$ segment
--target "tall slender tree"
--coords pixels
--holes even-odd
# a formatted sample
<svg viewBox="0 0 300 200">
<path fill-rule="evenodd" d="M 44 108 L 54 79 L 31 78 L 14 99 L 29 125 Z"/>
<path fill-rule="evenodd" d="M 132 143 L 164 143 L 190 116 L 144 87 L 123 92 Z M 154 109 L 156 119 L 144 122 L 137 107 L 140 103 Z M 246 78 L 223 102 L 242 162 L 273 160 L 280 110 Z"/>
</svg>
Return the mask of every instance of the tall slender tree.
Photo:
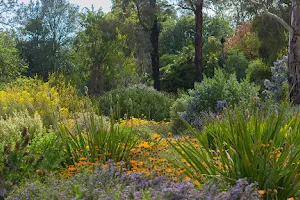
<svg viewBox="0 0 300 200">
<path fill-rule="evenodd" d="M 195 47 L 195 55 L 194 59 L 195 73 L 195 81 L 198 82 L 202 81 L 203 77 L 203 50 L 202 52 L 203 46 L 203 39 L 202 35 L 203 31 L 203 12 L 204 0 L 178 0 L 178 5 L 183 9 L 191 10 L 194 14 L 195 18 L 195 39 L 194 43 Z"/>
<path fill-rule="evenodd" d="M 152 73 L 152 77 L 154 82 L 154 88 L 159 91 L 161 90 L 160 76 L 159 69 L 160 68 L 159 61 L 159 39 L 160 29 L 158 21 L 159 8 L 158 7 L 158 0 L 116 0 L 114 4 L 122 4 L 125 12 L 126 10 L 128 5 L 130 5 L 134 7 L 136 11 L 136 13 L 139 23 L 143 29 L 149 36 L 150 41 L 151 45 L 151 50 L 150 54 L 151 58 Z"/>
</svg>

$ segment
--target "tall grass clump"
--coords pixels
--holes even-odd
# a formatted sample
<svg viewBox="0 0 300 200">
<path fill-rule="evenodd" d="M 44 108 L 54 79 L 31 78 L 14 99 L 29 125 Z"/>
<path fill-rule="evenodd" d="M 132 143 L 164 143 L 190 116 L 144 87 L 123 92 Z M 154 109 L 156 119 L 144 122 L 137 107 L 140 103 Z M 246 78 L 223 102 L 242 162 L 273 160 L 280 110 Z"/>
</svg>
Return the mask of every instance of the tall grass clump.
<svg viewBox="0 0 300 200">
<path fill-rule="evenodd" d="M 226 111 L 227 115 L 225 119 L 213 123 L 207 126 L 201 134 L 197 134 L 190 126 L 190 129 L 196 138 L 197 145 L 187 140 L 185 144 L 177 143 L 173 146 L 186 162 L 178 162 L 180 166 L 184 167 L 189 176 L 200 175 L 199 179 L 208 176 L 212 176 L 223 177 L 230 181 L 234 181 L 241 178 L 246 178 L 251 182 L 258 182 L 258 187 L 265 192 L 265 197 L 270 199 L 274 198 L 281 199 L 285 199 L 299 195 L 300 187 L 300 126 L 299 113 L 289 113 L 287 105 L 283 104 L 281 108 L 277 111 L 270 112 L 270 110 L 261 109 L 257 109 L 247 112 L 237 109 L 230 111 Z"/>
<path fill-rule="evenodd" d="M 115 124 L 113 119 L 107 120 L 103 117 L 96 116 L 95 114 L 85 114 L 82 124 L 76 122 L 76 126 L 73 128 L 68 127 L 68 125 L 62 124 L 59 127 L 59 135 L 65 144 L 65 150 L 68 156 L 68 160 L 69 164 L 77 162 L 82 159 L 93 161 L 105 162 L 111 159 L 115 161 L 120 161 L 124 160 L 129 153 L 132 148 L 137 144 L 138 140 L 134 133 L 129 129 L 122 129 L 117 125 Z"/>
<path fill-rule="evenodd" d="M 173 102 L 173 98 L 169 95 L 165 93 L 156 91 L 155 89 L 142 85 L 138 85 L 125 88 L 121 88 L 117 89 L 107 92 L 101 97 L 97 100 L 99 104 L 99 109 L 103 115 L 110 116 L 112 112 L 115 112 L 115 116 L 118 118 L 124 117 L 124 115 L 131 116 L 138 118 L 142 116 L 147 117 L 147 119 L 158 121 L 167 120 L 170 118 L 169 111 L 170 113 L 170 108 Z"/>
</svg>

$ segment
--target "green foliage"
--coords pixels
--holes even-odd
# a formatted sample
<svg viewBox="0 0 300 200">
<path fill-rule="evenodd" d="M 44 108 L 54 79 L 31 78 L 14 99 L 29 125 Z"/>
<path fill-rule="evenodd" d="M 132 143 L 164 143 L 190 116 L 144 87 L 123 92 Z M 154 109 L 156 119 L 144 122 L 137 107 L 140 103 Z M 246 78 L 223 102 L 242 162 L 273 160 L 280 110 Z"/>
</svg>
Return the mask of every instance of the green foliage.
<svg viewBox="0 0 300 200">
<path fill-rule="evenodd" d="M 137 139 L 133 132 L 128 129 L 122 129 L 114 124 L 114 119 L 110 119 L 110 123 L 106 123 L 103 117 L 98 117 L 93 114 L 89 113 L 85 116 L 84 114 L 84 123 L 82 126 L 77 123 L 74 129 L 69 128 L 66 124 L 61 124 L 59 134 L 64 143 L 64 147 L 68 156 L 67 161 L 70 164 L 77 162 L 82 158 L 86 158 L 90 161 L 95 161 L 96 158 L 99 158 L 99 154 L 102 155 L 99 160 L 104 163 L 110 159 L 116 161 L 123 161 L 130 152 L 130 151 L 137 143 Z"/>
<path fill-rule="evenodd" d="M 233 49 L 228 53 L 225 66 L 225 71 L 230 74 L 231 74 L 235 73 L 237 77 L 238 80 L 240 80 L 246 77 L 246 70 L 248 66 L 249 62 L 245 56 L 244 53 L 236 49 Z"/>
<path fill-rule="evenodd" d="M 300 168 L 299 161 L 300 157 L 299 128 L 300 122 L 298 118 L 300 113 L 291 113 L 287 112 L 287 106 L 283 104 L 278 112 L 264 109 L 260 111 L 257 107 L 254 110 L 246 112 L 239 109 L 232 111 L 228 111 L 225 119 L 217 121 L 207 126 L 205 130 L 200 134 L 196 133 L 191 127 L 191 131 L 196 138 L 201 147 L 197 148 L 189 140 L 184 144 L 178 142 L 174 146 L 176 150 L 191 166 L 179 164 L 185 168 L 188 175 L 192 177 L 194 173 L 206 176 L 219 176 L 224 177 L 231 181 L 246 177 L 252 182 L 258 182 L 259 188 L 265 191 L 265 195 L 267 199 L 285 199 L 296 196 L 300 189 L 299 183 L 300 179 L 299 172 Z"/>
<path fill-rule="evenodd" d="M 65 151 L 63 151 L 64 147 L 63 140 L 58 136 L 57 131 L 53 131 L 52 129 L 48 129 L 46 133 L 46 130 L 45 130 L 36 134 L 34 134 L 34 136 L 31 141 L 29 148 L 28 148 L 30 152 L 32 152 L 36 155 L 40 155 L 44 158 L 40 161 L 38 168 L 40 174 L 51 171 L 58 171 L 62 168 L 61 167 L 65 166 L 67 158 L 66 157 L 67 155 Z"/>
<path fill-rule="evenodd" d="M 182 15 L 181 17 L 176 20 L 172 19 L 172 18 L 163 23 L 162 26 L 163 28 L 160 37 L 160 53 L 161 55 L 168 54 L 176 54 L 182 50 L 185 47 L 193 44 L 194 32 L 194 17 L 191 15 Z"/>
<path fill-rule="evenodd" d="M 13 144 L 8 142 L 4 147 L 3 156 L 3 165 L 1 164 L 0 178 L 5 180 L 10 181 L 14 184 L 19 183 L 26 178 L 31 177 L 43 159 L 43 155 L 37 155 L 32 152 L 28 152 L 31 138 L 26 127 L 24 128 L 21 139 L 17 141 Z"/>
<path fill-rule="evenodd" d="M 203 48 L 204 52 L 203 59 L 204 57 L 204 74 L 208 77 L 213 77 L 214 73 L 214 70 L 218 68 L 219 66 L 223 66 L 224 64 L 224 56 L 225 56 L 223 52 L 222 53 L 222 48 L 224 48 L 224 47 L 221 43 L 221 41 L 214 36 L 211 36 L 207 38 L 207 42 L 205 43 Z"/>
<path fill-rule="evenodd" d="M 18 50 L 17 49 L 14 44 L 13 38 L 7 33 L 3 32 L 0 32 L 0 66 L 1 70 L 0 75 L 0 86 L 5 83 L 11 82 L 11 81 L 15 79 L 21 75 L 21 73 L 25 71 L 27 67 L 24 62 L 20 59 Z"/>
<path fill-rule="evenodd" d="M 257 33 L 260 43 L 259 52 L 260 58 L 262 58 L 264 62 L 268 64 L 270 66 L 278 59 L 280 59 L 283 55 L 287 55 L 288 34 L 281 24 L 280 24 L 274 19 L 270 18 L 270 17 L 265 15 L 255 17 L 253 24 L 254 29 Z M 281 10 L 285 13 L 284 20 L 285 18 L 287 22 L 289 18 L 288 12 L 289 14 L 289 11 L 287 11 Z"/>
<path fill-rule="evenodd" d="M 88 85 L 90 94 L 103 94 L 104 91 L 108 91 L 127 84 L 134 81 L 135 70 L 135 66 L 132 54 L 128 49 L 126 43 L 126 36 L 119 31 L 117 18 L 111 14 L 105 14 L 101 11 L 96 12 L 92 11 L 87 11 L 81 15 L 81 24 L 86 29 L 78 34 L 73 44 L 73 49 L 70 58 L 71 61 L 75 67 L 70 75 L 72 82 L 82 88 L 86 84 Z"/>
<path fill-rule="evenodd" d="M 187 128 L 183 121 L 182 120 L 182 114 L 187 111 L 188 107 L 188 101 L 190 100 L 190 96 L 186 94 L 181 94 L 174 102 L 171 107 L 170 110 L 170 116 L 172 120 L 172 133 L 176 134 L 180 134 L 184 132 Z"/>
<path fill-rule="evenodd" d="M 194 80 L 193 77 L 195 76 L 195 72 L 193 61 L 194 53 L 193 46 L 189 46 L 183 48 L 179 55 L 165 54 L 161 57 L 161 63 L 163 67 L 160 69 L 161 75 L 161 79 L 162 89 L 165 91 L 169 92 L 173 92 L 173 93 L 177 91 L 177 89 L 188 89 L 192 88 L 194 84 Z"/>
<path fill-rule="evenodd" d="M 179 89 L 188 89 L 192 88 L 194 83 L 193 78 L 195 76 L 194 61 L 194 55 L 195 53 L 193 43 L 194 45 L 194 17 L 188 14 L 182 16 L 177 20 L 171 19 L 166 22 L 160 38 L 161 50 L 162 55 L 160 59 L 161 63 L 161 80 L 163 91 L 175 92 Z M 203 27 L 203 58 L 204 74 L 209 77 L 212 77 L 215 69 L 224 64 L 224 53 L 222 53 L 223 47 L 221 39 L 226 37 L 231 31 L 231 29 L 228 22 L 218 17 L 205 17 L 205 21 Z"/>
<path fill-rule="evenodd" d="M 168 120 L 170 118 L 169 113 L 173 100 L 172 96 L 155 90 L 153 88 L 142 85 L 137 85 L 129 87 L 117 89 L 107 92 L 97 100 L 99 104 L 100 113 L 109 116 L 115 112 L 114 115 L 117 119 L 125 116 L 133 116 L 137 118 L 143 114 L 148 119 L 153 119 L 156 121 Z"/>
<path fill-rule="evenodd" d="M 236 48 L 237 48 L 242 51 L 249 60 L 254 59 L 259 57 L 259 52 L 260 44 L 259 37 L 258 37 L 256 32 L 249 32 L 237 43 Z"/>
<path fill-rule="evenodd" d="M 260 86 L 261 90 L 264 88 L 264 83 L 265 79 L 271 79 L 272 74 L 271 73 L 271 68 L 267 67 L 267 66 L 261 59 L 257 59 L 252 61 L 251 61 L 246 71 L 247 77 L 250 81 Z"/>
<path fill-rule="evenodd" d="M 233 74 L 228 77 L 221 69 L 217 69 L 213 78 L 204 77 L 204 80 L 200 83 L 195 83 L 195 89 L 189 91 L 189 94 L 191 97 L 188 102 L 188 111 L 189 115 L 197 115 L 202 112 L 207 112 L 211 111 L 214 112 L 218 111 L 217 105 L 219 101 L 225 101 L 225 106 L 237 104 L 247 105 L 247 104 L 253 97 L 257 96 L 259 88 L 250 82 L 246 79 L 241 82 L 238 82 L 235 75 Z"/>
<path fill-rule="evenodd" d="M 0 149 L 3 149 L 3 146 L 8 143 L 12 143 L 21 139 L 21 132 L 23 131 L 24 127 L 28 127 L 28 131 L 29 133 L 34 135 L 43 132 L 43 123 L 41 118 L 40 115 L 36 114 L 36 115 L 32 117 L 25 111 L 21 112 L 14 112 L 12 116 L 5 118 L 7 119 L 0 118 L 0 135 L 1 139 L 0 144 Z"/>
<path fill-rule="evenodd" d="M 67 45 L 74 36 L 75 31 L 78 29 L 78 15 L 79 6 L 70 3 L 66 0 L 53 0 L 49 1 L 43 0 L 38 1 L 31 1 L 27 4 L 20 5 L 17 14 L 17 19 L 20 25 L 18 30 L 18 48 L 20 51 L 23 59 L 28 63 L 29 67 L 26 74 L 31 77 L 37 75 L 46 81 L 48 78 L 48 74 L 59 71 L 62 72 L 67 72 L 72 66 L 67 60 L 68 49 Z"/>
<path fill-rule="evenodd" d="M 60 116 L 64 118 L 69 117 L 71 113 L 80 112 L 88 108 L 88 106 L 90 110 L 93 110 L 93 106 L 91 100 L 87 95 L 88 91 L 85 91 L 89 89 L 86 86 L 84 89 L 85 96 L 81 93 L 73 86 L 65 75 L 61 74 L 54 73 L 49 75 L 49 86 L 57 91 L 57 95 L 59 99 L 59 103 L 60 111 L 63 111 Z"/>
</svg>

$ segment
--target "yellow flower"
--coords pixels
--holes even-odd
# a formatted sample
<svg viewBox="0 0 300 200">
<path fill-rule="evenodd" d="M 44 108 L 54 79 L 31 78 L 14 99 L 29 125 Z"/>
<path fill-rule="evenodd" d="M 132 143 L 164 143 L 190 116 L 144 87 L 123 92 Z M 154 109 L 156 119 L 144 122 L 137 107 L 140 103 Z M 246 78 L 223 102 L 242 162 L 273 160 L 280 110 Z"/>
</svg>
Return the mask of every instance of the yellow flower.
<svg viewBox="0 0 300 200">
<path fill-rule="evenodd" d="M 196 186 L 200 186 L 201 184 L 200 185 L 199 181 L 195 180 L 194 183 Z"/>
<path fill-rule="evenodd" d="M 150 147 L 149 143 L 147 142 L 143 142 L 138 146 L 141 148 L 145 148 L 146 149 Z"/>
<path fill-rule="evenodd" d="M 151 136 L 155 139 L 161 138 L 160 137 L 160 135 L 156 133 Z"/>
<path fill-rule="evenodd" d="M 262 195 L 266 194 L 265 193 L 265 192 L 266 191 L 262 190 L 257 191 Z"/>
<path fill-rule="evenodd" d="M 169 173 L 173 172 L 172 171 L 172 169 L 171 168 L 167 168 L 166 172 L 167 171 Z"/>
</svg>

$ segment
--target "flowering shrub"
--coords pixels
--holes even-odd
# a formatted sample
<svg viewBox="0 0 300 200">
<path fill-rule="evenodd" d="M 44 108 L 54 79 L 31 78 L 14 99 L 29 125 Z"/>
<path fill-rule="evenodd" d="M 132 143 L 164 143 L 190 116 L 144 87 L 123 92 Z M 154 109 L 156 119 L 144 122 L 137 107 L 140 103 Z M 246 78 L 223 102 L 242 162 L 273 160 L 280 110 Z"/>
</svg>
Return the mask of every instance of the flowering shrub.
<svg viewBox="0 0 300 200">
<path fill-rule="evenodd" d="M 123 118 L 125 114 L 127 116 L 139 117 L 143 114 L 146 118 L 151 120 L 160 121 L 169 119 L 169 111 L 173 101 L 173 98 L 169 95 L 162 92 L 159 92 L 152 88 L 141 85 L 137 85 L 126 88 L 122 88 L 110 91 L 104 94 L 99 100 L 99 104 L 100 112 L 104 115 L 110 116 L 114 110 L 115 118 Z"/>
<path fill-rule="evenodd" d="M 56 125 L 57 121 L 71 117 L 70 113 L 74 112 L 83 111 L 84 105 L 89 103 L 88 99 L 81 97 L 71 86 L 67 86 L 62 83 L 59 85 L 57 82 L 55 87 L 51 87 L 50 83 L 51 82 L 44 82 L 40 80 L 36 79 L 19 79 L 14 82 L 5 86 L 0 92 L 0 116 L 5 118 L 8 116 L 13 115 L 13 113 L 27 110 L 29 115 L 34 116 L 35 114 L 39 114 L 42 117 L 44 126 Z"/>
<path fill-rule="evenodd" d="M 183 114 L 183 117 L 194 126 L 201 128 L 203 117 L 203 115 L 207 115 L 207 113 L 212 112 L 222 111 L 224 107 L 236 104 L 244 105 L 248 105 L 252 98 L 258 95 L 259 87 L 251 83 L 247 79 L 240 82 L 238 82 L 234 74 L 228 77 L 220 70 L 216 70 L 214 78 L 208 78 L 204 77 L 204 79 L 201 83 L 195 84 L 195 89 L 189 91 L 190 99 L 189 97 L 187 112 Z"/>
<path fill-rule="evenodd" d="M 265 88 L 267 88 L 263 91 L 263 95 L 264 95 L 266 99 L 272 99 L 276 101 L 282 100 L 286 98 L 288 95 L 289 88 L 288 85 L 288 58 L 289 57 L 285 56 L 281 59 L 283 60 L 278 60 L 275 62 L 273 67 L 271 67 L 272 77 L 272 81 L 267 79 L 264 82 Z"/>
</svg>

